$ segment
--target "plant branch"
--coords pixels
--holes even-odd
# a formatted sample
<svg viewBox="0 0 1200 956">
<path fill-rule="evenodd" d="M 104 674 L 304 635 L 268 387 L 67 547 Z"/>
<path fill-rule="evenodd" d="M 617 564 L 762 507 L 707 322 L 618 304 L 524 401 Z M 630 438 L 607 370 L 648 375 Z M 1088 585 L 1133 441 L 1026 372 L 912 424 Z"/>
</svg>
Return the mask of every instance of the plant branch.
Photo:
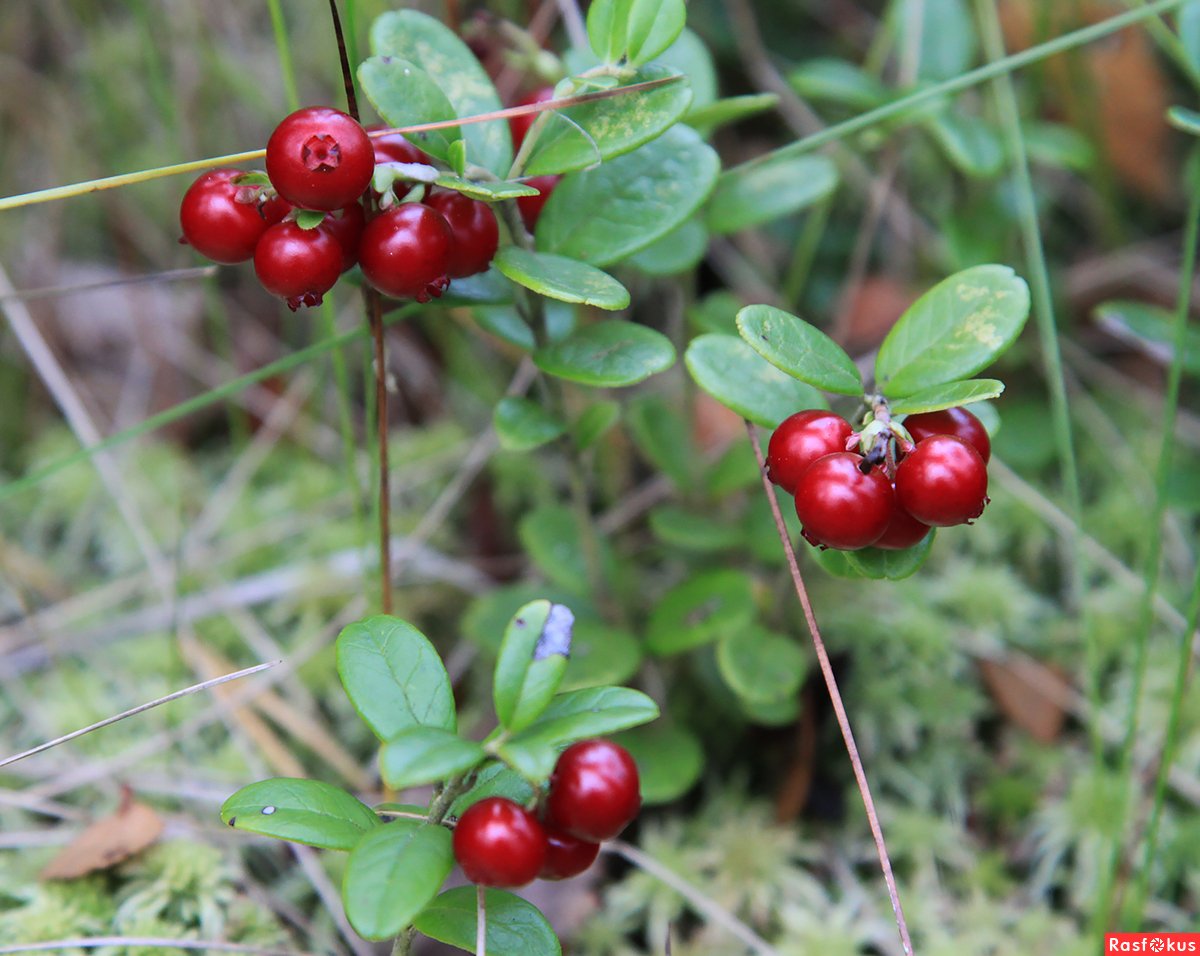
<svg viewBox="0 0 1200 956">
<path fill-rule="evenodd" d="M 358 122 L 360 118 L 354 86 L 353 73 L 349 60 L 345 38 L 337 5 L 337 0 L 329 0 L 329 7 L 338 49 L 340 64 L 349 114 Z"/>
</svg>

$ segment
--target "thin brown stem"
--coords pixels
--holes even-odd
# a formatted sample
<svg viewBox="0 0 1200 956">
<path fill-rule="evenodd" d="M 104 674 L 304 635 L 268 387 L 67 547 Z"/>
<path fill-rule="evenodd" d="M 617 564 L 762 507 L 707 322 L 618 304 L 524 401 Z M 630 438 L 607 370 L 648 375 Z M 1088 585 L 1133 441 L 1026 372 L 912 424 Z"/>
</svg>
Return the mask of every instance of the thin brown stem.
<svg viewBox="0 0 1200 956">
<path fill-rule="evenodd" d="M 796 555 L 772 486 L 767 474 L 765 457 L 754 425 L 747 420 L 745 424 L 759 467 L 761 477 L 780 540 L 783 546 L 797 597 L 801 605 L 819 663 L 852 766 L 854 775 L 862 798 L 896 921 L 904 954 L 911 956 L 913 950 L 883 833 L 850 723 L 797 561 Z"/>
<path fill-rule="evenodd" d="M 343 30 L 336 0 L 329 0 L 329 6 L 337 44 L 347 103 L 348 112 L 356 121 L 360 120 L 353 78 L 353 74 L 350 64 Z"/>
<path fill-rule="evenodd" d="M 381 295 L 376 291 L 366 287 L 365 296 L 373 342 L 378 455 L 378 482 L 379 534 L 381 591 L 381 607 L 384 614 L 390 615 L 393 611 L 391 554 L 390 545 L 390 474 L 389 467 L 386 357 Z"/>
</svg>

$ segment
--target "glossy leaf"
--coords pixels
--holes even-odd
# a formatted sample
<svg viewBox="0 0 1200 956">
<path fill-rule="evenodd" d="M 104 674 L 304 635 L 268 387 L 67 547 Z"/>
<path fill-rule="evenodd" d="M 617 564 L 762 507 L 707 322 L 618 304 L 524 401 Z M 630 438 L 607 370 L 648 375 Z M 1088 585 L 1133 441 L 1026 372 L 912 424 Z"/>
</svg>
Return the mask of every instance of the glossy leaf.
<svg viewBox="0 0 1200 956">
<path fill-rule="evenodd" d="M 488 765 L 478 774 L 474 786 L 451 804 L 450 815 L 458 817 L 473 804 L 485 798 L 497 796 L 506 798 L 523 805 L 528 803 L 534 798 L 534 789 L 527 780 L 515 771 L 501 763 L 497 762 Z"/>
<path fill-rule="evenodd" d="M 660 721 L 619 735 L 614 740 L 628 750 L 638 765 L 640 789 L 644 806 L 673 802 L 687 792 L 699 779 L 704 767 L 705 757 L 703 746 L 695 734 L 681 726 Z"/>
<path fill-rule="evenodd" d="M 969 377 L 992 363 L 1017 338 L 1028 316 L 1030 303 L 1028 285 L 1006 265 L 980 265 L 952 275 L 925 294 L 904 313 L 882 343 L 875 364 L 876 386 L 890 398 L 898 398 L 938 385 Z"/>
<path fill-rule="evenodd" d="M 381 824 L 380 819 L 371 809 L 345 791 L 320 781 L 292 778 L 274 778 L 255 783 L 238 790 L 225 801 L 220 812 L 224 823 L 239 830 L 332 850 L 351 850 L 365 834 Z"/>
<path fill-rule="evenodd" d="M 463 41 L 440 20 L 412 9 L 383 12 L 374 20 L 370 33 L 371 48 L 375 54 L 409 59 L 425 71 L 440 85 L 459 118 L 500 110 L 500 100 L 485 70 Z M 507 124 L 500 122 L 471 123 L 461 128 L 470 162 L 484 167 L 501 178 L 507 173 L 512 161 L 512 146 Z"/>
<path fill-rule="evenodd" d="M 797 693 L 808 671 L 808 658 L 795 641 L 760 627 L 745 627 L 730 632 L 717 644 L 717 661 L 719 670 L 727 685 L 741 698 L 752 703 L 766 703 L 793 696 Z"/>
<path fill-rule="evenodd" d="M 438 83 L 417 65 L 399 56 L 375 56 L 367 59 L 359 67 L 357 75 L 364 92 L 376 111 L 390 126 L 399 127 L 457 119 L 455 109 Z M 436 158 L 447 161 L 451 143 L 463 136 L 458 126 L 444 129 L 407 134 L 414 144 Z"/>
<path fill-rule="evenodd" d="M 863 386 L 857 367 L 843 349 L 823 332 L 807 322 L 782 310 L 766 305 L 751 305 L 740 310 L 737 316 L 737 327 L 743 339 L 760 355 L 780 370 L 815 387 L 831 392 L 855 396 L 862 396 Z"/>
<path fill-rule="evenodd" d="M 504 635 L 513 616 L 521 607 L 531 601 L 544 598 L 553 602 L 566 604 L 576 613 L 577 621 L 595 616 L 595 609 L 585 597 L 578 596 L 568 589 L 534 581 L 522 581 L 488 590 L 473 599 L 460 620 L 460 629 L 463 635 L 493 658 L 498 657 Z M 569 510 L 561 507 L 559 511 L 569 514 Z"/>
<path fill-rule="evenodd" d="M 514 286 L 494 268 L 489 268 L 486 272 L 460 279 L 455 279 L 452 285 L 434 304 L 444 307 L 452 307 L 464 305 L 505 305 L 512 302 Z"/>
<path fill-rule="evenodd" d="M 930 554 L 936 531 L 927 535 L 922 541 L 910 548 L 898 551 L 868 548 L 852 552 L 844 552 L 849 565 L 862 576 L 872 579 L 902 580 L 914 574 L 925 562 Z"/>
<path fill-rule="evenodd" d="M 456 191 L 478 201 L 492 202 L 539 194 L 539 190 L 525 183 L 514 181 L 485 182 L 469 180 L 447 173 L 440 173 L 434 182 L 439 187 Z"/>
<path fill-rule="evenodd" d="M 440 728 L 416 726 L 406 729 L 384 744 L 380 757 L 380 773 L 385 783 L 395 790 L 444 780 L 470 770 L 485 758 L 485 751 L 479 743 L 464 739 L 449 731 Z"/>
<path fill-rule="evenodd" d="M 524 397 L 510 396 L 501 399 L 493 411 L 493 425 L 502 448 L 512 451 L 525 451 L 533 449 L 552 441 L 566 432 L 566 426 L 540 404 Z"/>
<path fill-rule="evenodd" d="M 518 610 L 507 628 L 494 672 L 493 697 L 496 714 L 502 726 L 510 732 L 520 731 L 534 721 L 546 708 L 561 682 L 571 650 L 574 615 L 566 606 L 545 600 L 537 600 L 527 604 Z"/>
<path fill-rule="evenodd" d="M 538 368 L 551 375 L 594 387 L 618 387 L 632 385 L 671 367 L 675 360 L 675 349 L 664 335 L 648 327 L 621 320 L 606 320 L 584 326 L 568 338 L 540 349 L 534 353 L 534 361 Z"/>
<path fill-rule="evenodd" d="M 361 841 L 350 855 L 342 883 L 342 898 L 349 921 L 358 934 L 369 940 L 380 940 L 392 937 L 408 926 L 436 895 L 453 867 L 452 837 L 450 831 L 444 827 L 401 818 L 376 829 Z"/>
<path fill-rule="evenodd" d="M 930 118 L 926 123 L 925 127 L 955 167 L 965 175 L 976 178 L 990 178 L 1000 172 L 1004 162 L 1003 145 L 997 132 L 984 120 L 978 117 L 952 112 L 946 112 Z"/>
<path fill-rule="evenodd" d="M 522 898 L 499 889 L 486 889 L 485 894 L 485 943 L 488 956 L 561 956 L 561 946 L 553 929 L 537 907 Z M 477 924 L 477 896 L 475 886 L 455 888 L 442 893 L 413 920 L 419 932 L 443 943 L 470 952 L 475 952 Z"/>
<path fill-rule="evenodd" d="M 1171 126 L 1189 134 L 1200 136 L 1200 112 L 1186 107 L 1175 105 L 1169 108 L 1167 112 L 1167 119 Z"/>
<path fill-rule="evenodd" d="M 602 400 L 593 403 L 586 408 L 572 426 L 572 436 L 577 448 L 582 451 L 590 447 L 612 428 L 620 418 L 621 408 L 618 403 L 610 400 Z"/>
<path fill-rule="evenodd" d="M 510 280 L 546 297 L 567 302 L 577 302 L 608 310 L 620 310 L 629 306 L 629 292 L 616 279 L 604 272 L 578 260 L 526 250 L 510 244 L 500 251 L 494 261 L 497 269 Z"/>
<path fill-rule="evenodd" d="M 670 655 L 715 641 L 725 635 L 750 624 L 756 615 L 752 580 L 742 571 L 723 569 L 693 575 L 667 592 L 651 612 L 646 628 L 646 642 L 649 650 L 656 655 Z"/>
<path fill-rule="evenodd" d="M 620 684 L 630 679 L 637 671 L 642 659 L 641 646 L 632 634 L 594 618 L 581 618 L 576 621 L 571 654 L 560 688 L 564 691 L 600 686 Z"/>
<path fill-rule="evenodd" d="M 965 405 L 998 397 L 1004 390 L 1004 384 L 998 380 L 986 379 L 972 379 L 964 381 L 953 382 L 922 390 L 891 403 L 891 413 L 900 415 L 935 411 Z"/>
<path fill-rule="evenodd" d="M 597 57 L 610 64 L 622 62 L 635 66 L 648 62 L 669 48 L 683 29 L 686 19 L 686 9 L 683 0 L 593 0 L 588 10 L 587 27 L 589 43 Z"/>
<path fill-rule="evenodd" d="M 716 153 L 689 127 L 676 125 L 659 138 L 630 153 L 600 165 L 565 177 L 553 191 L 538 221 L 537 244 L 539 251 L 560 254 L 602 267 L 640 251 L 688 220 L 710 194 L 718 176 L 720 163 Z"/>
<path fill-rule="evenodd" d="M 796 212 L 814 204 L 831 194 L 838 184 L 838 174 L 833 162 L 822 156 L 784 157 L 751 165 L 736 167 L 722 174 L 707 207 L 707 224 L 714 233 L 725 234 L 752 227 Z"/>
<path fill-rule="evenodd" d="M 858 111 L 865 111 L 883 104 L 889 98 L 889 90 L 879 79 L 859 66 L 844 60 L 829 57 L 809 59 L 789 74 L 788 82 L 799 95 L 808 100 L 834 103 Z"/>
<path fill-rule="evenodd" d="M 691 92 L 685 79 L 676 71 L 660 65 L 642 67 L 630 80 L 629 85 L 670 77 L 680 77 L 678 81 L 650 89 L 591 101 L 567 108 L 549 118 L 532 150 L 523 175 L 532 176 L 563 173 L 586 168 L 628 152 L 659 136 L 682 116 L 691 103 Z"/>
<path fill-rule="evenodd" d="M 709 237 L 708 230 L 698 216 L 689 219 L 632 256 L 627 262 L 650 276 L 671 276 L 686 272 L 697 266 L 707 252 Z"/>
<path fill-rule="evenodd" d="M 718 94 L 718 81 L 712 55 L 707 44 L 693 31 L 685 26 L 673 44 L 654 59 L 656 63 L 673 69 L 685 75 L 693 95 L 690 109 L 701 108 L 715 101 Z"/>
<path fill-rule="evenodd" d="M 729 408 L 758 425 L 772 429 L 798 409 L 826 407 L 825 400 L 817 390 L 783 373 L 767 362 L 738 337 L 720 334 L 704 334 L 692 340 L 685 354 L 685 363 L 692 377 L 700 388 Z"/>
<path fill-rule="evenodd" d="M 381 740 L 389 740 L 406 728 L 416 725 L 431 726 L 453 731 L 456 725 L 455 708 L 448 675 L 437 651 L 424 635 L 405 621 L 390 616 L 377 616 L 346 626 L 337 637 L 336 648 L 338 671 L 348 696 L 362 718 Z"/>
<path fill-rule="evenodd" d="M 779 101 L 779 95 L 771 93 L 759 93 L 723 98 L 705 106 L 691 109 L 684 117 L 685 122 L 707 139 L 714 130 L 722 126 L 755 116 L 775 108 Z"/>
<path fill-rule="evenodd" d="M 571 509 L 564 505 L 545 504 L 527 513 L 518 523 L 518 537 L 530 559 L 549 581 L 574 594 L 587 594 L 590 590 L 587 566 L 578 521 Z M 606 543 L 601 539 L 600 544 L 602 566 L 606 571 L 612 560 Z"/>
</svg>

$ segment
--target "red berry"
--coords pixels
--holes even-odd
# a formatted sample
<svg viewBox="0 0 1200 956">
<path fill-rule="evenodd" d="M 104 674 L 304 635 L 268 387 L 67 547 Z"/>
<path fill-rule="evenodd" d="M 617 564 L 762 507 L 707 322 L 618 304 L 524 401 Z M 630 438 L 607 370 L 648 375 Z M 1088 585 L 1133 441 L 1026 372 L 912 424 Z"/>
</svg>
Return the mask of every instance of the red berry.
<svg viewBox="0 0 1200 956">
<path fill-rule="evenodd" d="M 897 505 L 894 510 L 892 519 L 882 537 L 875 542 L 873 547 L 888 550 L 902 550 L 913 546 L 920 542 L 930 532 L 930 527 L 918 521 Z"/>
<path fill-rule="evenodd" d="M 426 204 L 443 215 L 450 227 L 454 237 L 454 248 L 451 254 L 448 273 L 451 278 L 460 278 L 486 271 L 498 248 L 499 230 L 495 215 L 487 203 L 473 200 L 453 190 L 436 190 L 426 199 Z"/>
<path fill-rule="evenodd" d="M 865 461 L 861 456 L 848 452 L 838 452 L 820 458 L 806 469 L 796 486 L 795 495 L 796 512 L 802 523 L 805 538 L 815 544 L 842 550 L 857 550 L 872 545 L 883 535 L 892 519 L 895 508 L 895 496 L 891 484 L 881 468 L 872 468 L 865 474 L 859 466 Z"/>
<path fill-rule="evenodd" d="M 990 441 L 987 431 L 977 417 L 961 406 L 948 409 L 911 415 L 902 422 L 916 443 L 935 435 L 951 435 L 959 438 L 974 447 L 986 465 L 990 457 Z"/>
<path fill-rule="evenodd" d="M 595 860 L 599 851 L 599 843 L 581 840 L 563 832 L 546 830 L 547 850 L 546 858 L 539 875 L 544 880 L 560 880 L 573 877 L 587 870 Z"/>
<path fill-rule="evenodd" d="M 831 412 L 817 409 L 798 412 L 785 419 L 774 431 L 769 441 L 767 459 L 769 479 L 786 491 L 793 494 L 803 472 L 816 460 L 826 455 L 846 451 L 846 443 L 853 431 L 847 420 Z"/>
<path fill-rule="evenodd" d="M 550 780 L 546 806 L 548 826 L 582 840 L 598 843 L 615 837 L 637 814 L 641 805 L 638 771 L 632 756 L 621 746 L 606 740 L 587 740 L 568 747 L 559 758 Z"/>
<path fill-rule="evenodd" d="M 390 162 L 431 164 L 430 158 L 403 135 L 399 133 L 392 133 L 371 138 L 374 152 L 374 159 L 376 163 Z M 369 133 L 388 128 L 380 123 L 366 128 Z"/>
<path fill-rule="evenodd" d="M 469 807 L 458 820 L 453 833 L 453 853 L 467 879 L 474 884 L 496 887 L 518 887 L 529 883 L 540 874 L 547 855 L 547 840 L 545 832 L 535 817 L 515 802 L 501 796 L 483 799 Z"/>
<path fill-rule="evenodd" d="M 525 184 L 539 190 L 539 195 L 521 196 L 516 200 L 522 220 L 527 230 L 533 233 L 542 210 L 551 193 L 561 178 L 559 174 L 533 177 L 525 181 Z"/>
<path fill-rule="evenodd" d="M 442 293 L 449 284 L 448 269 L 455 239 L 443 215 L 421 203 L 404 203 L 375 217 L 366 226 L 359 246 L 359 260 L 364 276 L 373 287 L 389 296 L 414 298 L 419 302 L 426 302 Z"/>
<path fill-rule="evenodd" d="M 267 227 L 281 220 L 291 206 L 279 198 L 263 199 L 257 187 L 235 185 L 231 180 L 244 174 L 239 169 L 221 168 L 204 173 L 189 188 L 181 201 L 180 222 L 184 240 L 209 259 L 222 264 L 231 264 L 251 259 L 258 241 Z"/>
<path fill-rule="evenodd" d="M 365 214 L 362 205 L 353 203 L 336 212 L 328 215 L 319 227 L 336 239 L 342 251 L 342 272 L 349 270 L 357 263 L 360 240 L 366 224 Z"/>
<path fill-rule="evenodd" d="M 363 128 L 350 116 L 333 108 L 309 107 L 297 111 L 284 118 L 272 133 L 266 148 L 266 167 L 269 178 L 282 197 L 303 208 L 331 211 L 348 205 L 360 197 L 370 182 L 376 162 L 373 147 Z"/>
<path fill-rule="evenodd" d="M 935 526 L 949 526 L 965 523 L 981 514 L 987 501 L 987 471 L 983 460 L 974 447 L 961 439 L 950 435 L 936 435 L 920 441 L 914 450 L 897 466 L 895 488 L 899 505 L 920 522 Z"/>
<path fill-rule="evenodd" d="M 343 254 L 338 241 L 323 228 L 306 230 L 291 221 L 271 225 L 264 233 L 256 247 L 254 255 L 255 272 L 266 290 L 284 298 L 293 312 L 302 305 L 313 306 L 321 303 L 323 294 L 333 287 L 341 273 Z"/>
<path fill-rule="evenodd" d="M 529 113 L 510 117 L 509 122 L 514 148 L 519 149 L 530 128 L 542 113 Z M 554 89 L 550 87 L 544 87 L 529 94 L 518 101 L 514 106 L 527 106 L 550 101 L 554 98 Z"/>
</svg>

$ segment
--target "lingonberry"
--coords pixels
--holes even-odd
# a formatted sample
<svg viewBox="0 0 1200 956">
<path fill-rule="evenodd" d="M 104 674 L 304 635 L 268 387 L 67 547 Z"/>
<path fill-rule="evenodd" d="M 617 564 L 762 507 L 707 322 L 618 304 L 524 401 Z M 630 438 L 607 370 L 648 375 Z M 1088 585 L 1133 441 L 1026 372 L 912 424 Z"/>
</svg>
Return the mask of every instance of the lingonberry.
<svg viewBox="0 0 1200 956">
<path fill-rule="evenodd" d="M 371 179 L 375 163 L 374 149 L 365 131 L 352 117 L 335 109 L 323 107 L 309 107 L 297 111 L 284 118 L 269 138 L 266 149 L 266 167 L 269 178 L 279 194 L 295 205 L 309 209 L 331 211 L 352 203 L 365 191 Z"/>
<path fill-rule="evenodd" d="M 474 884 L 496 887 L 518 887 L 529 883 L 540 874 L 547 855 L 547 840 L 545 832 L 535 817 L 517 803 L 501 796 L 483 799 L 469 807 L 458 820 L 453 833 L 453 853 L 467 879 Z"/>
<path fill-rule="evenodd" d="M 498 248 L 499 234 L 498 224 L 494 213 L 487 203 L 473 200 L 453 190 L 434 190 L 425 201 L 427 205 L 441 213 L 449 225 L 454 237 L 454 246 L 450 258 L 448 274 L 451 278 L 461 278 L 482 272 L 487 269 Z"/>
<path fill-rule="evenodd" d="M 558 175 L 533 176 L 524 183 L 540 191 L 537 195 L 519 196 L 516 201 L 523 223 L 528 231 L 533 232 L 542 210 L 551 193 L 562 177 Z"/>
<path fill-rule="evenodd" d="M 795 508 L 803 526 L 803 536 L 813 544 L 843 550 L 857 550 L 874 544 L 888 528 L 895 510 L 895 496 L 891 484 L 881 468 L 873 467 L 866 472 L 862 471 L 863 457 L 850 452 L 837 452 L 822 457 L 808 467 L 798 481 L 795 491 Z"/>
<path fill-rule="evenodd" d="M 987 501 L 987 471 L 983 459 L 972 445 L 957 437 L 949 435 L 934 435 L 919 442 L 897 467 L 895 485 L 897 501 L 902 508 L 919 521 L 932 526 L 947 526 L 965 523 L 981 514 Z"/>
<path fill-rule="evenodd" d="M 254 267 L 259 280 L 268 291 L 285 299 L 293 312 L 302 305 L 311 306 L 321 303 L 324 293 L 334 286 L 342 271 L 343 251 L 337 240 L 323 228 L 305 230 L 292 221 L 285 221 L 269 227 L 260 238 L 254 253 Z"/>
<path fill-rule="evenodd" d="M 363 233 L 359 248 L 359 260 L 364 276 L 373 287 L 387 295 L 401 298 L 410 297 L 422 303 L 441 295 L 449 283 L 448 271 L 454 240 L 450 227 L 442 215 L 428 206 L 418 203 L 404 203 L 381 214 L 370 221 Z"/>
<path fill-rule="evenodd" d="M 581 840 L 563 832 L 546 829 L 547 849 L 545 861 L 539 874 L 540 878 L 547 880 L 560 880 L 573 877 L 587 870 L 595 860 L 599 851 L 599 843 Z"/>
<path fill-rule="evenodd" d="M 342 251 L 342 272 L 349 270 L 357 263 L 359 246 L 366 223 L 363 207 L 357 203 L 351 203 L 335 213 L 330 213 L 319 227 L 336 239 Z"/>
<path fill-rule="evenodd" d="M 585 841 L 598 843 L 613 838 L 636 816 L 641 805 L 638 770 L 632 756 L 618 744 L 598 739 L 579 742 L 569 747 L 560 755 L 551 778 L 545 806 L 547 822 L 551 828 Z"/>
<path fill-rule="evenodd" d="M 918 521 L 910 515 L 901 507 L 897 504 L 890 523 L 882 536 L 874 542 L 873 547 L 888 550 L 902 550 L 913 546 L 920 542 L 930 532 L 930 527 Z"/>
<path fill-rule="evenodd" d="M 509 122 L 514 148 L 519 149 L 531 126 L 541 114 L 534 112 L 510 117 Z M 554 98 L 554 89 L 550 87 L 543 87 L 529 94 L 518 101 L 514 106 L 528 106 L 550 101 Z"/>
<path fill-rule="evenodd" d="M 910 415 L 902 422 L 916 443 L 935 435 L 953 435 L 972 445 L 986 464 L 990 457 L 990 440 L 987 432 L 980 420 L 965 408 L 955 407 L 947 409 Z"/>
<path fill-rule="evenodd" d="M 802 474 L 813 462 L 826 455 L 846 450 L 846 443 L 852 433 L 852 428 L 844 418 L 828 411 L 816 409 L 798 412 L 785 419 L 774 431 L 769 441 L 767 458 L 768 472 L 771 481 L 793 494 Z"/>
<path fill-rule="evenodd" d="M 391 162 L 430 164 L 431 160 L 426 154 L 408 140 L 402 133 L 390 133 L 381 136 L 371 137 L 376 163 Z M 375 132 L 389 127 L 380 124 L 367 127 L 367 132 Z"/>
<path fill-rule="evenodd" d="M 221 167 L 202 174 L 186 191 L 180 205 L 180 222 L 184 240 L 213 262 L 231 264 L 251 260 L 258 241 L 267 228 L 280 220 L 291 208 L 287 202 L 277 197 L 265 198 L 257 187 L 236 185 L 233 181 L 243 171 Z"/>
</svg>

